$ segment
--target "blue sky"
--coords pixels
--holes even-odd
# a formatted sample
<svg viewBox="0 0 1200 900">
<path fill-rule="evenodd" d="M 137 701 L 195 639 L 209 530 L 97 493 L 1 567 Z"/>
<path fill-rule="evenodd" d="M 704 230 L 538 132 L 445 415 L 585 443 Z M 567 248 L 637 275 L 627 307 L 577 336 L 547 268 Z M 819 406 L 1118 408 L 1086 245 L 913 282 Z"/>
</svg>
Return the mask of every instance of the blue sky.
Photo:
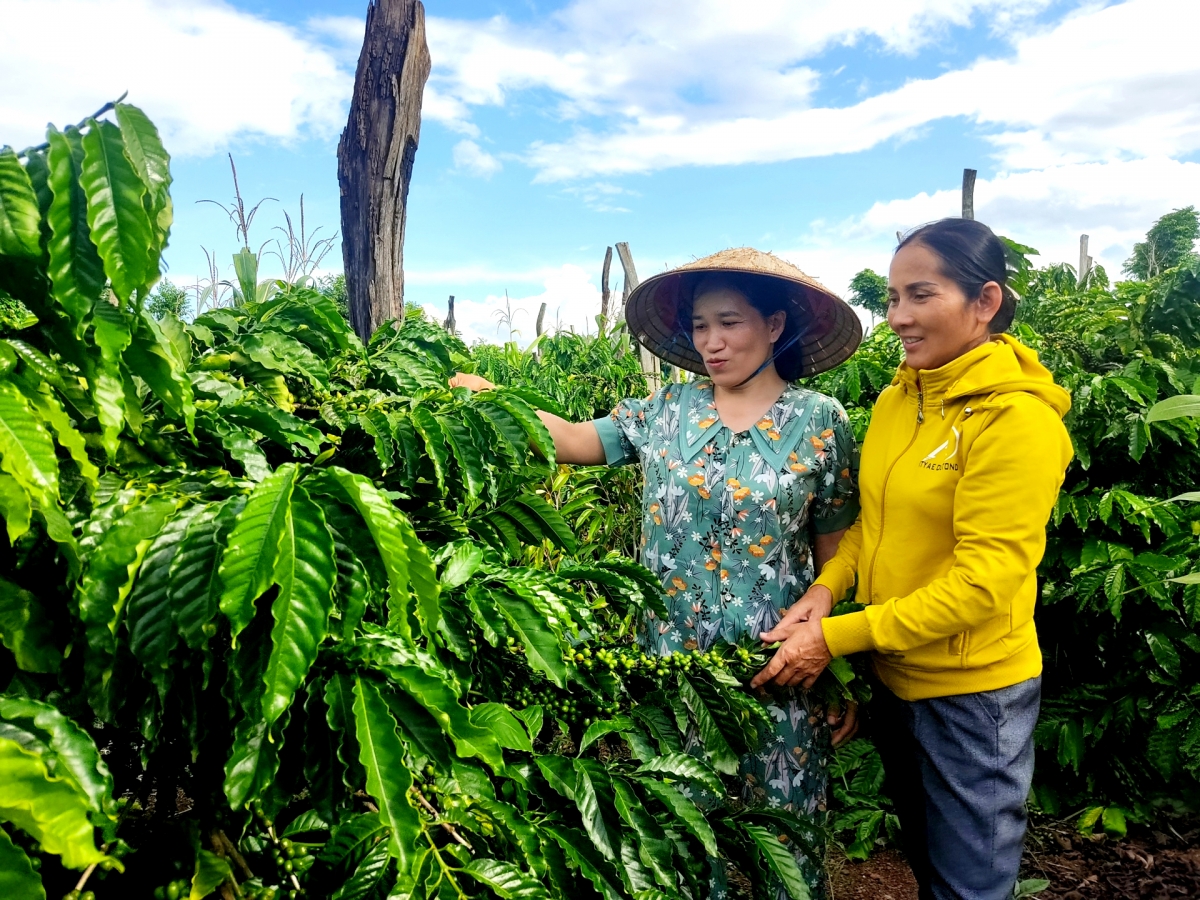
<svg viewBox="0 0 1200 900">
<path fill-rule="evenodd" d="M 526 340 L 541 301 L 565 327 L 585 328 L 598 309 L 599 270 L 606 245 L 628 240 L 642 276 L 731 245 L 750 245 L 785 256 L 838 291 L 865 265 L 885 272 L 896 231 L 957 211 L 962 168 L 978 168 L 977 211 L 995 229 L 1039 248 L 1047 261 L 1076 260 L 1079 234 L 1088 232 L 1093 254 L 1114 273 L 1154 217 L 1200 200 L 1200 61 L 1181 22 L 1200 20 L 1192 0 L 1135 0 L 1081 3 L 1076 0 L 661 0 L 594 0 L 556 3 L 476 0 L 426 6 L 433 67 L 410 197 L 405 262 L 408 298 L 440 311 L 453 293 L 467 338 L 499 339 L 494 312 L 509 294 Z M 0 144 L 38 141 L 44 121 L 72 122 L 125 89 L 159 124 L 174 158 L 176 220 L 167 257 L 172 280 L 189 285 L 208 273 L 202 246 L 214 252 L 224 268 L 237 243 L 222 210 L 196 200 L 232 198 L 227 155 L 233 153 L 246 199 L 267 198 L 252 231 L 252 244 L 267 242 L 304 193 L 308 225 L 327 236 L 339 228 L 335 149 L 345 118 L 366 8 L 366 0 L 0 0 L 0 14 L 14 26 L 0 36 L 0 84 L 11 101 L 0 109 Z M 52 57 L 27 36 L 52 18 L 63 37 Z M 341 268 L 337 248 L 322 268 Z"/>
</svg>

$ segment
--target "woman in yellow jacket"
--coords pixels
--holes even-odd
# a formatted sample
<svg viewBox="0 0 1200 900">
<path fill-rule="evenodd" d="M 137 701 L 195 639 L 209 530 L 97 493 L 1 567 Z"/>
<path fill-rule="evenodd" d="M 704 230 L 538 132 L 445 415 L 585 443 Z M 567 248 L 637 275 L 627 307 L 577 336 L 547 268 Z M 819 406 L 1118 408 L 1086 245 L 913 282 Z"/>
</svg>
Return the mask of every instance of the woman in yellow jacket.
<svg viewBox="0 0 1200 900">
<path fill-rule="evenodd" d="M 1003 333 L 1012 323 L 1016 299 L 1006 284 L 1006 248 L 985 224 L 949 218 L 920 228 L 901 241 L 890 268 L 888 322 L 904 344 L 905 360 L 892 384 L 879 396 L 861 452 L 860 515 L 809 591 L 762 640 L 784 642 L 753 684 L 810 685 L 832 658 L 869 650 L 881 685 L 870 709 L 892 796 L 897 803 L 906 849 L 923 898 L 989 900 L 1011 897 L 1019 869 L 1033 766 L 1033 729 L 1038 715 L 1042 661 L 1033 619 L 1046 525 L 1073 451 L 1061 419 L 1071 401 L 1032 351 Z M 855 584 L 862 611 L 830 618 L 827 611 Z"/>
</svg>

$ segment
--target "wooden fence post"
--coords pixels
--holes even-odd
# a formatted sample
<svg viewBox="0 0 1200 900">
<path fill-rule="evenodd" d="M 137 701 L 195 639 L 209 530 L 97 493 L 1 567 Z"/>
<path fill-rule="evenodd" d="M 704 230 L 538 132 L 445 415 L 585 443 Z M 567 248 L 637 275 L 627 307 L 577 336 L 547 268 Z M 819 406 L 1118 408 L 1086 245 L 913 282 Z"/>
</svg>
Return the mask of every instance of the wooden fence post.
<svg viewBox="0 0 1200 900">
<path fill-rule="evenodd" d="M 1092 258 L 1088 255 L 1089 237 L 1086 233 L 1080 236 L 1079 253 L 1079 262 L 1077 270 L 1077 284 L 1081 288 L 1085 285 L 1091 266 Z"/>
<path fill-rule="evenodd" d="M 622 294 L 622 309 L 639 281 L 633 259 L 627 242 L 619 242 L 615 245 L 624 273 L 624 282 Z M 661 385 L 661 375 L 660 360 L 638 341 L 637 342 L 642 371 L 652 392 L 657 390 Z"/>
<path fill-rule="evenodd" d="M 455 334 L 456 328 L 455 309 L 454 311 L 455 299 L 454 295 L 449 295 L 448 306 L 448 313 L 444 325 L 445 330 L 452 335 Z"/>
<path fill-rule="evenodd" d="M 602 269 L 602 296 L 601 315 L 606 327 L 608 323 L 609 309 L 611 294 L 609 279 L 613 252 L 613 248 L 610 246 L 606 248 L 606 252 Z"/>
<path fill-rule="evenodd" d="M 541 304 L 536 321 L 536 334 L 539 338 L 543 333 L 543 328 L 544 318 L 547 308 L 547 304 L 544 300 Z"/>
<path fill-rule="evenodd" d="M 977 172 L 977 170 L 965 168 L 963 172 L 961 206 L 962 204 L 962 211 L 961 218 L 974 220 L 974 198 L 973 196 Z"/>
<path fill-rule="evenodd" d="M 403 248 L 407 194 L 419 138 L 422 95 L 431 65 L 425 34 L 424 6 L 417 0 L 369 0 L 363 48 L 359 57 L 349 117 L 337 150 L 344 265 L 351 324 L 364 343 L 382 322 L 403 317 Z"/>
</svg>

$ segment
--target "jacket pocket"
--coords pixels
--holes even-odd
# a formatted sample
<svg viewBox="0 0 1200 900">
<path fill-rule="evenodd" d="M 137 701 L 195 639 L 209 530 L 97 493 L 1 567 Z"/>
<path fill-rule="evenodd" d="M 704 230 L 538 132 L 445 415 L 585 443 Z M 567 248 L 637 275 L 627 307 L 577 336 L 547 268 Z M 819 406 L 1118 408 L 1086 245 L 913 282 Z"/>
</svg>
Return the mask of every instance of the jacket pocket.
<svg viewBox="0 0 1200 900">
<path fill-rule="evenodd" d="M 970 632 L 966 631 L 952 636 L 948 640 L 948 652 L 951 657 L 957 657 L 959 665 L 965 667 L 970 643 Z"/>
</svg>

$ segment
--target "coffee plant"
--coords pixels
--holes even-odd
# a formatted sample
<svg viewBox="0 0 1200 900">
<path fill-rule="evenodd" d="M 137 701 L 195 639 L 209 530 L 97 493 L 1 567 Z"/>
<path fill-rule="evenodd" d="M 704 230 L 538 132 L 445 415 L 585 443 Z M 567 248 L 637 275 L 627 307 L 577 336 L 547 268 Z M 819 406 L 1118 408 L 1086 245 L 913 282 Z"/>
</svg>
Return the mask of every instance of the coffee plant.
<svg viewBox="0 0 1200 900">
<path fill-rule="evenodd" d="M 0 507 L 4 521 L 0 573 L 0 882 L 13 898 L 151 896 L 158 898 L 500 898 L 516 900 L 600 894 L 605 900 L 695 898 L 706 893 L 710 861 L 735 869 L 745 890 L 765 898 L 781 883 L 795 899 L 808 896 L 791 850 L 813 840 L 814 826 L 789 813 L 744 803 L 735 763 L 758 742 L 764 707 L 740 686 L 764 661 L 757 647 L 648 658 L 635 643 L 636 622 L 661 604 L 658 580 L 627 558 L 588 547 L 539 485 L 555 479 L 554 446 L 534 410 L 552 402 L 519 385 L 476 394 L 445 387 L 451 373 L 473 363 L 461 342 L 416 314 L 382 327 L 364 347 L 327 295 L 290 283 L 185 323 L 150 304 L 171 224 L 169 159 L 151 122 L 135 107 L 117 104 L 112 117 L 50 132 L 43 147 L 0 150 Z"/>
<path fill-rule="evenodd" d="M 580 335 L 567 331 L 542 334 L 523 350 L 511 341 L 502 347 L 484 344 L 474 347 L 475 372 L 496 384 L 526 386 L 556 403 L 558 413 L 574 421 L 589 420 L 607 415 L 623 398 L 649 396 L 650 391 L 627 331 L 622 323 L 614 330 L 601 330 L 595 335 Z"/>
</svg>

